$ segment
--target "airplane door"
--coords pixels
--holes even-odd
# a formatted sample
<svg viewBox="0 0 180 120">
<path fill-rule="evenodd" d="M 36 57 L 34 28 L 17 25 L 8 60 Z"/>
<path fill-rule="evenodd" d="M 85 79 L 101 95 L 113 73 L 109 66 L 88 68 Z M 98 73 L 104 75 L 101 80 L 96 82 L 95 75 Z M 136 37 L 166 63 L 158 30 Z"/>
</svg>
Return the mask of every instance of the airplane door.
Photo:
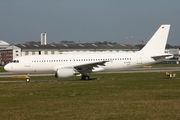
<svg viewBox="0 0 180 120">
<path fill-rule="evenodd" d="M 137 56 L 137 64 L 142 64 L 142 57 L 140 53 L 138 53 Z"/>
<path fill-rule="evenodd" d="M 30 67 L 30 58 L 31 57 L 27 56 L 25 58 L 25 67 Z"/>
</svg>

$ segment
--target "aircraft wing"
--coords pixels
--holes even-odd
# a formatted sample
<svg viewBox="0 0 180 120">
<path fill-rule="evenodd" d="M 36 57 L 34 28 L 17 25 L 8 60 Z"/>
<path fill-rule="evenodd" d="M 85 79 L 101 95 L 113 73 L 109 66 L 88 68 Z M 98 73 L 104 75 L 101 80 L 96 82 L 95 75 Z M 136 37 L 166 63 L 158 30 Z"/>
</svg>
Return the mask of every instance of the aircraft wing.
<svg viewBox="0 0 180 120">
<path fill-rule="evenodd" d="M 152 56 L 151 58 L 155 59 L 153 60 L 166 59 L 167 56 L 168 59 L 173 57 L 173 54 L 159 54 L 161 55 Z"/>
<path fill-rule="evenodd" d="M 105 69 L 103 68 L 98 67 L 101 66 L 105 66 L 105 63 L 110 61 L 98 61 L 96 62 L 91 62 L 78 64 L 72 65 L 58 66 L 56 66 L 52 69 L 55 71 L 57 71 L 57 69 L 62 68 L 67 68 L 74 69 L 78 72 L 84 74 L 90 73 L 96 71 L 101 71 Z"/>
<path fill-rule="evenodd" d="M 85 73 L 89 73 L 95 71 L 99 71 L 97 70 L 101 71 L 105 69 L 102 68 L 99 68 L 99 66 L 105 66 L 105 63 L 110 61 L 99 61 L 97 62 L 93 62 L 81 64 L 74 65 L 74 68 L 79 72 L 85 74 Z"/>
</svg>

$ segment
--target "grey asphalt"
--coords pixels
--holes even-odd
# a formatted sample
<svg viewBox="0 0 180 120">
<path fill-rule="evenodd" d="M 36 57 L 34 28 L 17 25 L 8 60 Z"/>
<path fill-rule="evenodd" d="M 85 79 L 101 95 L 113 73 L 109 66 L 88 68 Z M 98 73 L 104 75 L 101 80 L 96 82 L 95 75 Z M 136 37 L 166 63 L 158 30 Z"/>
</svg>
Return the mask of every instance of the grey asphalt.
<svg viewBox="0 0 180 120">
<path fill-rule="evenodd" d="M 118 71 L 104 72 L 97 72 L 99 73 L 103 73 L 101 74 L 106 73 L 135 73 L 140 72 L 138 73 L 147 72 L 160 72 L 175 71 L 180 71 L 180 67 L 165 67 L 161 68 L 137 68 L 129 70 Z M 11 77 L 15 75 L 25 75 L 23 74 L 16 74 L 9 72 L 1 72 L 0 75 L 0 77 Z M 54 74 L 30 74 L 30 76 L 54 76 Z M 0 83 L 15 82 L 26 82 L 26 80 L 14 80 L 10 81 L 0 81 Z M 45 82 L 49 82 L 50 81 L 44 80 L 41 81 Z"/>
</svg>

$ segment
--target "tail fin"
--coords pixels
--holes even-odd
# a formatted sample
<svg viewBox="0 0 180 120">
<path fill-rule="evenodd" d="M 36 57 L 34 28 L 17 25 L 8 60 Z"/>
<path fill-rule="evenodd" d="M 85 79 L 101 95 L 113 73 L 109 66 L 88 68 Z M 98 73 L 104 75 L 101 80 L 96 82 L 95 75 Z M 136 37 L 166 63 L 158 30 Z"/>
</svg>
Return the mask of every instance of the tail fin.
<svg viewBox="0 0 180 120">
<path fill-rule="evenodd" d="M 153 52 L 160 53 L 164 53 L 167 40 L 169 32 L 170 26 L 171 25 L 161 25 L 154 35 L 152 37 L 148 42 L 140 51 L 143 52 Z"/>
</svg>

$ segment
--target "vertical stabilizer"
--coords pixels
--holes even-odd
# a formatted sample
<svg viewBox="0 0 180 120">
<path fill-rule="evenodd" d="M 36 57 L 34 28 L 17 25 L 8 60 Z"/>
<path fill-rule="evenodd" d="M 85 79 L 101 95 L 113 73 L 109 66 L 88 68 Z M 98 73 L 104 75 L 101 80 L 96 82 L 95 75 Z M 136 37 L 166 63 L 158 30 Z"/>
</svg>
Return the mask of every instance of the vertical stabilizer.
<svg viewBox="0 0 180 120">
<path fill-rule="evenodd" d="M 152 37 L 148 42 L 140 51 L 141 52 L 153 52 L 160 53 L 164 53 L 167 40 L 169 32 L 170 27 L 169 23 L 168 25 L 161 25 L 154 35 Z"/>
</svg>

